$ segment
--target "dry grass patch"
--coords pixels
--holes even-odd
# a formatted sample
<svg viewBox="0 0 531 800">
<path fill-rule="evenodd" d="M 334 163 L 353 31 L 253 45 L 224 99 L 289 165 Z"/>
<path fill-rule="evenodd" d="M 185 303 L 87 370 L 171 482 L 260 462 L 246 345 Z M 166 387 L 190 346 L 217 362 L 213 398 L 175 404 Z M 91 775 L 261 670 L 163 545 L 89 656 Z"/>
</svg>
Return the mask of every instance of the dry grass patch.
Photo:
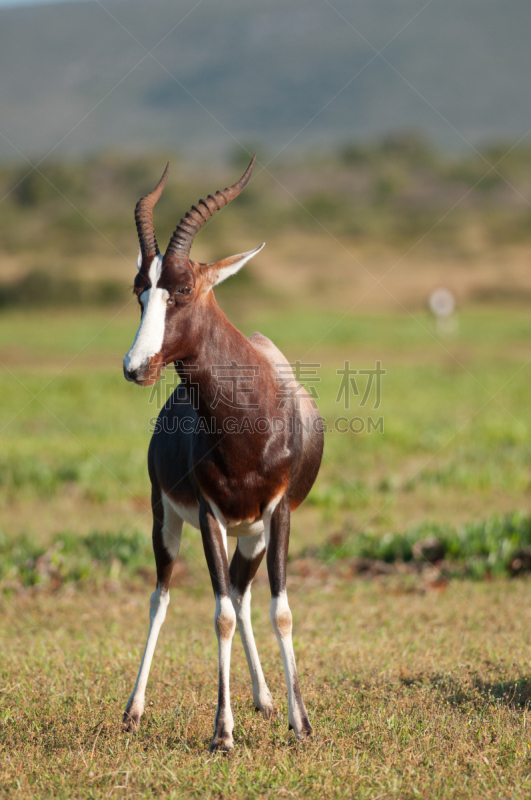
<svg viewBox="0 0 531 800">
<path fill-rule="evenodd" d="M 291 598 L 302 687 L 316 733 L 313 741 L 299 746 L 288 729 L 285 693 L 277 645 L 270 631 L 267 587 L 259 585 L 254 593 L 254 623 L 265 672 L 281 712 L 277 721 L 265 721 L 254 712 L 247 669 L 240 642 L 235 638 L 232 683 L 236 749 L 228 756 L 208 754 L 216 701 L 216 651 L 211 593 L 206 582 L 188 591 L 175 589 L 148 688 L 146 716 L 137 736 L 120 733 L 121 714 L 134 680 L 147 628 L 148 590 L 95 596 L 81 591 L 3 599 L 3 654 L 1 674 L 0 782 L 8 797 L 77 797 L 140 796 L 261 798 L 282 796 L 311 798 L 334 797 L 524 797 L 531 789 L 531 751 L 529 747 L 527 702 L 531 694 L 529 671 L 529 584 L 524 581 L 496 581 L 488 584 L 452 583 L 445 591 L 420 594 L 396 582 L 379 585 L 361 582 L 309 584 L 299 578 L 292 583 Z"/>
</svg>

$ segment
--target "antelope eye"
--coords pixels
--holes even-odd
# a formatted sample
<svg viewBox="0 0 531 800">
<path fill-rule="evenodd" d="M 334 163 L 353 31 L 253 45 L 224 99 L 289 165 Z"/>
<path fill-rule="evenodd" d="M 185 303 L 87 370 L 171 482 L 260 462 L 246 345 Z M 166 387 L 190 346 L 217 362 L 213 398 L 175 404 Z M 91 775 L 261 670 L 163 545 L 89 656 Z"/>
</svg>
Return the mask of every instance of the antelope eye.
<svg viewBox="0 0 531 800">
<path fill-rule="evenodd" d="M 185 295 L 189 295 L 192 291 L 190 287 L 186 286 L 176 290 L 176 294 Z"/>
</svg>

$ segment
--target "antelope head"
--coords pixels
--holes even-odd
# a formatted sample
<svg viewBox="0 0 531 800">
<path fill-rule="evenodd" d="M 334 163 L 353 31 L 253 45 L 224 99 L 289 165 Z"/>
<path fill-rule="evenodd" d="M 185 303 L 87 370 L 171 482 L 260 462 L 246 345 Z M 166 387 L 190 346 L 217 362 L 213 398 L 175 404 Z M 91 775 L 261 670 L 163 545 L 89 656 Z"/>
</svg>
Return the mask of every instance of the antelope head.
<svg viewBox="0 0 531 800">
<path fill-rule="evenodd" d="M 124 374 L 127 380 L 146 386 L 155 384 L 165 364 L 183 359 L 191 355 L 190 349 L 199 334 L 198 327 L 210 300 L 212 287 L 236 272 L 264 246 L 209 264 L 200 263 L 190 258 L 190 251 L 195 236 L 201 227 L 213 214 L 238 196 L 249 180 L 256 157 L 255 155 L 240 180 L 232 186 L 207 197 L 192 208 L 177 225 L 164 256 L 160 254 L 154 231 L 153 208 L 161 195 L 168 177 L 169 163 L 154 190 L 138 201 L 135 210 L 135 218 L 140 246 L 137 264 L 138 270 L 134 283 L 134 290 L 141 308 L 141 321 L 135 339 L 123 362 Z"/>
</svg>

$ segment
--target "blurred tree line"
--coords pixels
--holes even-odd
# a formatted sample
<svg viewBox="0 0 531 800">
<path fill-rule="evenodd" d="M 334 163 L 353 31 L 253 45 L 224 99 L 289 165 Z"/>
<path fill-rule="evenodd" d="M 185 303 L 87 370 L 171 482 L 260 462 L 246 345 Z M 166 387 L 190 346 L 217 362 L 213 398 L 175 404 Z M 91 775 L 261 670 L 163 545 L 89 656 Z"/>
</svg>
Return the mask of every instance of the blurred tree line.
<svg viewBox="0 0 531 800">
<path fill-rule="evenodd" d="M 233 252 L 236 242 L 248 239 L 273 240 L 293 231 L 320 236 L 330 235 L 406 249 L 413 246 L 466 257 L 467 252 L 524 244 L 531 240 L 531 146 L 491 146 L 469 156 L 441 154 L 415 134 L 388 137 L 374 144 L 351 142 L 332 153 L 308 155 L 296 162 L 275 160 L 268 166 L 263 154 L 250 184 L 227 213 L 221 213 L 200 233 L 199 256 L 217 258 Z M 17 264 L 8 274 L 0 268 L 0 306 L 18 305 L 116 302 L 124 287 L 113 280 L 84 281 L 87 261 L 120 253 L 134 254 L 135 242 L 133 211 L 137 199 L 155 186 L 168 156 L 147 157 L 108 153 L 77 162 L 45 162 L 35 170 L 26 164 L 0 164 L 0 263 Z M 240 150 L 223 169 L 209 165 L 188 165 L 172 157 L 170 179 L 155 212 L 157 237 L 162 247 L 182 215 L 198 198 L 234 182 L 250 158 Z"/>
</svg>

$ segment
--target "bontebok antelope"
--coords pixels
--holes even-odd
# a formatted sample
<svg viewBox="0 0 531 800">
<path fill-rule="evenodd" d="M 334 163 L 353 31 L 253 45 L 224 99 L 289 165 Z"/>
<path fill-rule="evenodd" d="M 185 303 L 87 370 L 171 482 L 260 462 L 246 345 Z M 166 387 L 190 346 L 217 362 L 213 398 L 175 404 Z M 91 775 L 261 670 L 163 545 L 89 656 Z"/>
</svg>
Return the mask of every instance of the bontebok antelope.
<svg viewBox="0 0 531 800">
<path fill-rule="evenodd" d="M 256 332 L 248 339 L 229 322 L 214 299 L 213 286 L 235 273 L 264 246 L 208 264 L 190 259 L 191 243 L 202 225 L 218 210 L 237 197 L 249 180 L 255 157 L 239 182 L 198 202 L 177 225 L 164 256 L 160 254 L 153 228 L 153 208 L 165 187 L 168 165 L 157 187 L 137 203 L 135 215 L 140 247 L 134 290 L 141 308 L 141 321 L 136 337 L 123 362 L 125 378 L 142 386 L 154 385 L 165 365 L 174 362 L 181 382 L 160 413 L 149 448 L 148 465 L 152 487 L 153 543 L 158 583 L 151 597 L 149 633 L 137 680 L 124 715 L 124 729 L 136 730 L 143 712 L 146 686 L 157 638 L 166 614 L 173 565 L 179 551 L 183 521 L 200 530 L 215 597 L 215 627 L 219 649 L 219 692 L 211 750 L 233 748 L 233 718 L 230 703 L 229 674 L 232 637 L 238 624 L 251 675 L 254 705 L 267 719 L 277 714 L 261 667 L 250 621 L 251 584 L 265 551 L 271 592 L 270 618 L 280 646 L 288 692 L 289 724 L 299 740 L 313 733 L 300 690 L 292 641 L 292 617 L 286 593 L 286 571 L 291 513 L 304 500 L 317 476 L 323 449 L 322 422 L 313 399 L 297 381 L 288 361 L 269 339 Z M 237 537 L 237 546 L 229 568 L 227 536 Z"/>
</svg>

